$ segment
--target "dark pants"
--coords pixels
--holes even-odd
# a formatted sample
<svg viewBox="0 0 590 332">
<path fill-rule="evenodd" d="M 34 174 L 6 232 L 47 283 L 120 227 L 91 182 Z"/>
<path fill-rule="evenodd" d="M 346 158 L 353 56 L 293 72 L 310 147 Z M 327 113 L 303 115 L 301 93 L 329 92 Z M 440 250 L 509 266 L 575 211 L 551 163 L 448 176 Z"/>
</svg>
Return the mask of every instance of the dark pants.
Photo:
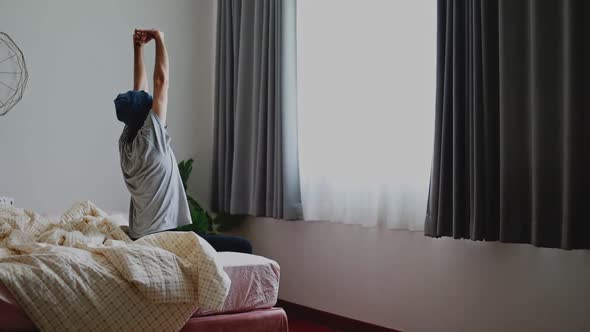
<svg viewBox="0 0 590 332">
<path fill-rule="evenodd" d="M 199 234 L 202 238 L 206 240 L 215 250 L 220 251 L 228 251 L 245 253 L 250 254 L 252 253 L 252 247 L 249 241 L 244 238 L 233 236 L 218 234 Z"/>
</svg>

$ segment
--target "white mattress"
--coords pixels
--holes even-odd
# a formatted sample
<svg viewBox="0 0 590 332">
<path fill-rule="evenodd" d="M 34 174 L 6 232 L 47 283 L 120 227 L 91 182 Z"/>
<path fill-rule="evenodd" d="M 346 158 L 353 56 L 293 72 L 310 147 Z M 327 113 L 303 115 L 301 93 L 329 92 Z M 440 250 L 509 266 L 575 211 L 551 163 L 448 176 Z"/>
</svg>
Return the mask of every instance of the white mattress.
<svg viewBox="0 0 590 332">
<path fill-rule="evenodd" d="M 218 262 L 222 265 L 231 280 L 231 286 L 222 311 L 197 310 L 193 316 L 200 316 L 214 314 L 244 312 L 257 309 L 269 308 L 276 304 L 278 295 L 280 275 L 280 266 L 274 261 L 264 257 L 255 255 L 232 252 L 219 252 L 217 258 Z"/>
</svg>

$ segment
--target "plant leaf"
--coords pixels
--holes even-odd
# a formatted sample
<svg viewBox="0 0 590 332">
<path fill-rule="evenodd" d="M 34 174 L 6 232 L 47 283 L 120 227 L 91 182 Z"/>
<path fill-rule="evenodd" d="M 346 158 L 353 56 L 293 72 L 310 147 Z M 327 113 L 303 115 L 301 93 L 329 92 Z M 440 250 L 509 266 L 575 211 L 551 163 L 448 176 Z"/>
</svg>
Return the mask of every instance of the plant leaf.
<svg viewBox="0 0 590 332">
<path fill-rule="evenodd" d="M 187 198 L 192 221 L 193 225 L 198 232 L 204 233 L 208 233 L 210 229 L 211 222 L 211 218 L 207 212 L 202 208 L 194 198 L 187 194 Z"/>
<path fill-rule="evenodd" d="M 182 180 L 185 191 L 187 190 L 188 186 L 188 180 L 191 174 L 192 170 L 193 158 L 179 162 L 178 166 L 180 175 Z"/>
</svg>

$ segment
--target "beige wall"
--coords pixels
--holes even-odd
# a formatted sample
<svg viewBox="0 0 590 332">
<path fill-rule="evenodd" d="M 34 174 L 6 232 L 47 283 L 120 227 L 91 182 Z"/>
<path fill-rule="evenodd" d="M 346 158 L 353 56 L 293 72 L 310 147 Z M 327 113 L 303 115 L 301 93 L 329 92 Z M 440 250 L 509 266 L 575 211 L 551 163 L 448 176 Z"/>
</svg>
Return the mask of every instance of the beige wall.
<svg viewBox="0 0 590 332">
<path fill-rule="evenodd" d="M 0 118 L 0 196 L 13 196 L 17 205 L 51 213 L 62 211 L 77 200 L 90 199 L 106 209 L 127 210 L 129 197 L 123 182 L 118 160 L 117 140 L 123 125 L 115 117 L 113 101 L 117 93 L 132 89 L 132 53 L 131 34 L 134 27 L 155 27 L 163 30 L 166 34 L 171 62 L 171 71 L 168 128 L 178 160 L 193 157 L 197 160 L 190 190 L 198 199 L 207 201 L 211 155 L 213 75 L 213 12 L 214 0 L 169 0 L 165 1 L 115 0 L 60 0 L 44 1 L 22 0 L 16 1 L 0 0 L 0 30 L 9 33 L 24 52 L 30 74 L 29 83 L 22 101 L 7 115 Z M 150 78 L 153 61 L 153 45 L 145 49 Z"/>
<path fill-rule="evenodd" d="M 418 232 L 386 230 L 326 222 L 290 222 L 259 218 L 250 220 L 237 233 L 251 239 L 256 253 L 275 259 L 281 264 L 281 281 L 280 298 L 310 307 L 407 332 L 445 332 L 476 331 L 487 332 L 590 331 L 590 251 L 567 251 L 552 249 L 542 249 L 527 245 L 488 243 L 448 239 L 431 239 Z"/>
</svg>

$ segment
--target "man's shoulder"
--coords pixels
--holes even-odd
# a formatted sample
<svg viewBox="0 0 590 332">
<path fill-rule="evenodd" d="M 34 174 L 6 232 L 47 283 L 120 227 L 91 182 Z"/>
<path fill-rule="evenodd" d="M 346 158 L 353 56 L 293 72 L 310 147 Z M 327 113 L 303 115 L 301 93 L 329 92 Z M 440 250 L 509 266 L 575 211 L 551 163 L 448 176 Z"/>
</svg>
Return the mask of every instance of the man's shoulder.
<svg viewBox="0 0 590 332">
<path fill-rule="evenodd" d="M 168 152 L 171 139 L 166 130 L 163 126 L 158 117 L 153 111 L 150 111 L 143 125 L 137 136 L 143 140 L 142 144 L 149 144 L 149 146 L 159 152 L 166 153 Z"/>
</svg>

